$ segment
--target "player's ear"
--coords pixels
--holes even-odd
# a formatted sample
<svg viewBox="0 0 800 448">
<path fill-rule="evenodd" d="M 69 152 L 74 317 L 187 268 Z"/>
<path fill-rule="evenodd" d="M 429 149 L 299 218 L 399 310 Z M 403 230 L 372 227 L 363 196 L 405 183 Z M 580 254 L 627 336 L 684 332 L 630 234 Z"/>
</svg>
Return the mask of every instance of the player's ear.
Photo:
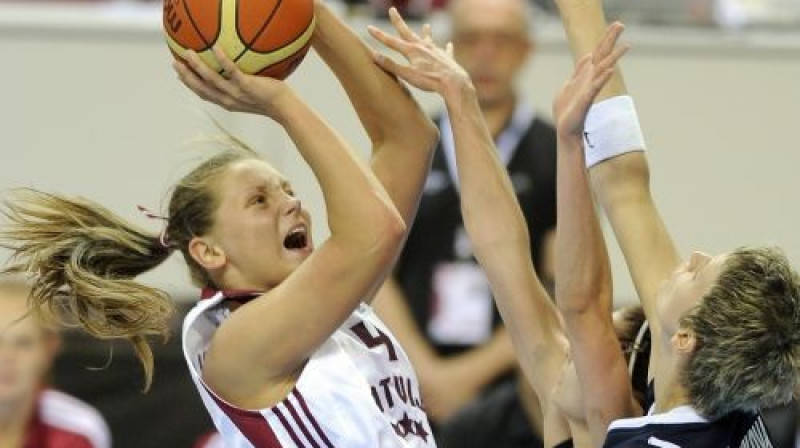
<svg viewBox="0 0 800 448">
<path fill-rule="evenodd" d="M 688 355 L 694 352 L 697 342 L 696 336 L 692 330 L 682 327 L 675 333 L 671 339 L 671 342 L 675 351 L 681 354 Z"/>
<path fill-rule="evenodd" d="M 215 244 L 212 238 L 208 237 L 201 237 L 195 236 L 189 241 L 188 248 L 191 258 L 207 271 L 213 271 L 224 267 L 227 262 L 227 258 L 222 248 Z"/>
</svg>

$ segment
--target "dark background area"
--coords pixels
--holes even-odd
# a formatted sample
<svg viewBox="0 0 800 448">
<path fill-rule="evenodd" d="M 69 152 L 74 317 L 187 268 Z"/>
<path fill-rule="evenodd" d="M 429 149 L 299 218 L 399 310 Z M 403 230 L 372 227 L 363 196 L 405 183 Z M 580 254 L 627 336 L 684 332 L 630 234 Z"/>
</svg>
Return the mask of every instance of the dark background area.
<svg viewBox="0 0 800 448">
<path fill-rule="evenodd" d="M 144 379 L 142 367 L 129 343 L 122 341 L 99 341 L 77 331 L 68 331 L 63 334 L 64 342 L 61 356 L 57 359 L 53 375 L 54 386 L 95 406 L 103 414 L 111 429 L 114 448 L 191 448 L 198 436 L 214 428 L 191 379 L 182 354 L 180 328 L 180 322 L 186 308 L 177 313 L 173 323 L 172 336 L 165 345 L 156 340 L 152 342 L 155 360 L 155 366 L 152 387 L 147 393 L 143 392 Z"/>
</svg>

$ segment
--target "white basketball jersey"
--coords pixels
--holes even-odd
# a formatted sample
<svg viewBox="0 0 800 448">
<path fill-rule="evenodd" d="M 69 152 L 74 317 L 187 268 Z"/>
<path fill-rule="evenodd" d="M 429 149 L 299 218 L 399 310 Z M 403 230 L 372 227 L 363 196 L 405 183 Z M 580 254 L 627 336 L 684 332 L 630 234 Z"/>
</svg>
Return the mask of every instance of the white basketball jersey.
<svg viewBox="0 0 800 448">
<path fill-rule="evenodd" d="M 224 298 L 221 292 L 211 298 L 203 300 L 194 307 L 184 320 L 183 333 L 183 347 L 192 377 L 213 420 L 228 448 L 280 448 L 293 447 L 334 448 L 383 448 L 396 447 L 409 448 L 436 447 L 420 398 L 418 381 L 406 355 L 390 332 L 367 305 L 362 304 L 323 345 L 319 347 L 306 364 L 294 388 L 284 400 L 269 408 L 256 410 L 244 410 L 228 404 L 214 394 L 201 380 L 203 358 L 215 330 L 230 313 L 221 303 Z"/>
</svg>

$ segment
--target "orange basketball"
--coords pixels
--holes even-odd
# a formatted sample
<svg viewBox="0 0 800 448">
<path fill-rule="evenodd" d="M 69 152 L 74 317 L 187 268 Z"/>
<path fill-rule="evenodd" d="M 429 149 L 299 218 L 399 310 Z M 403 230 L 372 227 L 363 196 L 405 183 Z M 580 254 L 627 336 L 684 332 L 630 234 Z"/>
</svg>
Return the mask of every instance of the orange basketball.
<svg viewBox="0 0 800 448">
<path fill-rule="evenodd" d="M 292 73 L 307 53 L 315 24 L 313 0 L 164 0 L 163 22 L 167 43 L 172 53 L 177 57 L 187 49 L 194 50 L 207 65 L 216 70 L 221 70 L 210 48 L 215 45 L 219 45 L 244 73 L 283 79 Z"/>
</svg>

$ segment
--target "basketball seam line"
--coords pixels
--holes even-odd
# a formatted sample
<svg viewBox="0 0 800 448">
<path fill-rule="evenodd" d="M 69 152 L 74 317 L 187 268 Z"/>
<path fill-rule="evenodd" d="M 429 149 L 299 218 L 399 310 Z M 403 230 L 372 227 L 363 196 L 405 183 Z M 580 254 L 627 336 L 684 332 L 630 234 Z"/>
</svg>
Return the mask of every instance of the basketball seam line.
<svg viewBox="0 0 800 448">
<path fill-rule="evenodd" d="M 297 42 L 300 37 L 302 37 L 302 32 L 300 35 L 280 46 L 272 49 L 268 51 L 259 51 L 252 48 L 247 48 L 244 52 L 250 52 L 259 55 L 265 55 L 279 51 Z M 313 23 L 314 17 L 313 15 L 304 29 L 307 29 Z M 270 65 L 274 65 L 281 61 L 278 61 Z M 305 47 L 306 43 L 302 46 Z M 241 57 L 245 55 L 240 55 Z M 311 41 L 309 38 L 309 42 Z"/>
<path fill-rule="evenodd" d="M 278 1 L 274 8 L 271 12 L 269 16 L 256 34 L 251 41 L 248 42 L 244 39 L 242 39 L 242 35 L 239 29 L 239 22 L 240 21 L 236 20 L 237 35 L 238 34 L 241 41 L 245 44 L 245 48 L 234 58 L 234 62 L 238 62 L 238 60 L 246 54 L 246 52 L 251 50 L 251 47 L 255 41 L 259 40 L 258 39 L 267 27 L 276 14 L 280 7 L 282 6 L 283 0 L 278 0 Z M 238 16 L 239 12 L 238 7 L 238 1 L 237 6 L 236 15 Z"/>
<path fill-rule="evenodd" d="M 308 51 L 311 44 L 312 43 L 308 42 L 296 52 L 290 56 L 289 56 L 284 59 L 275 62 L 267 66 L 260 69 L 257 73 L 261 74 L 270 69 L 280 64 L 288 61 L 291 63 L 301 55 L 305 58 L 305 55 Z M 299 64 L 300 61 L 296 62 Z"/>
<path fill-rule="evenodd" d="M 206 40 L 204 35 L 200 30 L 191 13 L 188 6 L 188 0 L 184 0 L 182 3 L 187 16 L 193 28 L 205 45 L 205 48 L 201 51 L 205 51 L 211 48 L 211 44 Z M 218 37 L 221 24 L 217 29 L 217 37 Z"/>
</svg>

